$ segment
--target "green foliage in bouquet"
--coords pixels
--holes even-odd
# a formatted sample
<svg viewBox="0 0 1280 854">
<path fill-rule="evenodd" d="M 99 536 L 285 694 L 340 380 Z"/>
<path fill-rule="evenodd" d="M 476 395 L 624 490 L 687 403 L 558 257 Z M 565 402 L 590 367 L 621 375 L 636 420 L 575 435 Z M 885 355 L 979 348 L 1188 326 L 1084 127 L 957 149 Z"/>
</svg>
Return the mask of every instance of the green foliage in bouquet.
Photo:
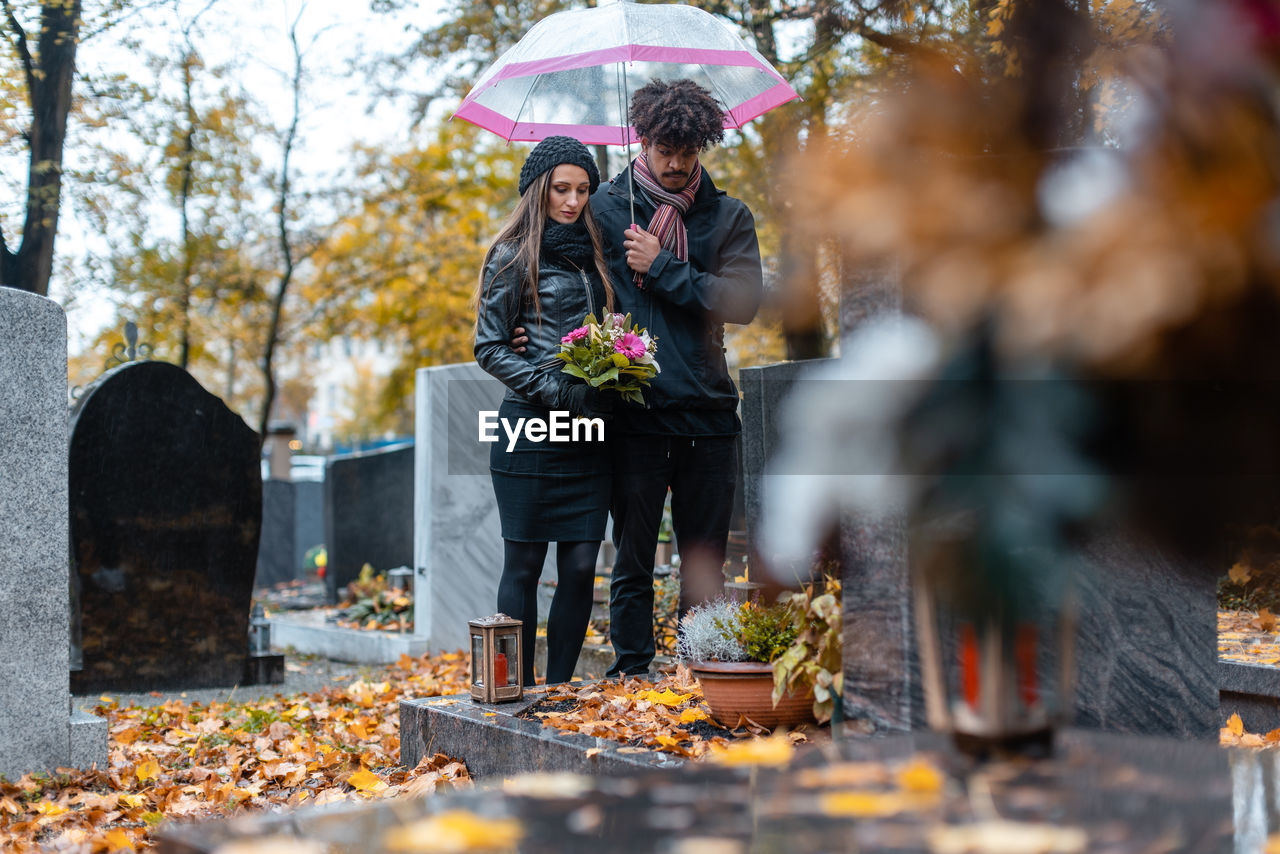
<svg viewBox="0 0 1280 854">
<path fill-rule="evenodd" d="M 646 331 L 633 324 L 630 315 L 606 315 L 602 322 L 592 314 L 587 314 L 582 325 L 561 339 L 561 350 L 556 357 L 566 362 L 562 372 L 583 380 L 594 388 L 618 392 L 623 399 L 639 404 L 645 403 L 641 390 L 660 370 L 655 358 L 656 342 Z"/>
</svg>

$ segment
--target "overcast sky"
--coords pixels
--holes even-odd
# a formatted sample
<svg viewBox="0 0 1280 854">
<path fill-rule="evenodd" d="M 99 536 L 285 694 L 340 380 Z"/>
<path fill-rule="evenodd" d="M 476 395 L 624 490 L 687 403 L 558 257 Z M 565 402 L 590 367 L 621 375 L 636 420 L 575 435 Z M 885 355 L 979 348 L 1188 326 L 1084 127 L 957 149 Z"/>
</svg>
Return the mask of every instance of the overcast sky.
<svg viewBox="0 0 1280 854">
<path fill-rule="evenodd" d="M 209 66 L 229 66 L 279 127 L 287 126 L 292 106 L 287 77 L 292 59 L 287 33 L 291 21 L 299 20 L 300 41 L 308 48 L 302 119 L 292 162 L 296 174 L 317 181 L 343 172 L 349 165 L 349 152 L 354 142 L 403 142 L 410 131 L 401 108 L 382 102 L 372 113 L 368 82 L 362 73 L 351 69 L 360 58 L 404 47 L 413 37 L 403 29 L 408 22 L 422 27 L 439 18 L 443 0 L 427 0 L 393 17 L 371 13 L 366 0 L 219 0 L 201 15 L 195 41 Z M 113 316 L 110 294 L 64 281 L 54 281 L 50 296 L 67 306 L 71 349 L 78 352 Z M 80 49 L 80 67 L 94 73 L 113 71 L 137 72 L 138 56 L 122 47 L 119 36 L 109 33 L 87 40 Z M 57 248 L 59 256 L 76 257 L 93 240 L 68 204 L 63 209 Z M 154 12 L 131 29 L 136 34 L 163 16 L 170 24 L 167 29 L 156 27 L 155 33 L 173 33 L 176 18 L 171 8 Z M 187 20 L 208 3 L 184 1 L 181 8 Z M 69 166 L 75 163 L 74 148 L 66 151 Z M 278 153 L 264 149 L 264 158 Z"/>
</svg>

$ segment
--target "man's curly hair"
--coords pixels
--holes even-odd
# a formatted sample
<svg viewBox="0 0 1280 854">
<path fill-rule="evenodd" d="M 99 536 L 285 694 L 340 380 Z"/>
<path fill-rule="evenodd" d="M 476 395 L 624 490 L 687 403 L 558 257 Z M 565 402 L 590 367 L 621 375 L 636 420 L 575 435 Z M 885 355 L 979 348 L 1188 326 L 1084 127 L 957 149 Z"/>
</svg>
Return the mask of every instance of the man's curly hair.
<svg viewBox="0 0 1280 854">
<path fill-rule="evenodd" d="M 710 93 L 688 78 L 668 83 L 660 80 L 652 81 L 635 92 L 631 101 L 629 117 L 639 136 L 651 141 L 679 148 L 697 148 L 700 152 L 724 139 L 724 111 Z"/>
</svg>

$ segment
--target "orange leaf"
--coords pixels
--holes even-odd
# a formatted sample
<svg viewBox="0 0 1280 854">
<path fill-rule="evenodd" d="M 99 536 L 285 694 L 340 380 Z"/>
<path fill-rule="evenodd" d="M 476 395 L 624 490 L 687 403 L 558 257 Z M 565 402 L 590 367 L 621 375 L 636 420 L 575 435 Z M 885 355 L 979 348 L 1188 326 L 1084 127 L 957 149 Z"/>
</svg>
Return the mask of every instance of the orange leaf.
<svg viewBox="0 0 1280 854">
<path fill-rule="evenodd" d="M 1238 713 L 1233 713 L 1227 721 L 1226 729 L 1236 736 L 1241 736 L 1244 731 L 1243 723 Z"/>
<path fill-rule="evenodd" d="M 1251 575 L 1249 567 L 1242 563 L 1236 562 L 1230 569 L 1228 573 L 1228 577 L 1231 582 L 1235 584 L 1243 584 L 1247 582 L 1251 579 Z"/>
</svg>

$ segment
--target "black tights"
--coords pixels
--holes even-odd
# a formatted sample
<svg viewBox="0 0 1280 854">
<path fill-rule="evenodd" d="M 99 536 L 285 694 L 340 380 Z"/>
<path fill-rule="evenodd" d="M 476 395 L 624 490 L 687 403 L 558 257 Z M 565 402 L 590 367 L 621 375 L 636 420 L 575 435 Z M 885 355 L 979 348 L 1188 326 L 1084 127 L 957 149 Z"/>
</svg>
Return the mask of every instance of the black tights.
<svg viewBox="0 0 1280 854">
<path fill-rule="evenodd" d="M 546 680 L 548 684 L 571 681 L 589 621 L 593 598 L 596 558 L 600 545 L 599 541 L 557 543 L 558 582 L 552 601 L 548 619 Z M 497 605 L 499 611 L 523 622 L 522 679 L 525 686 L 534 686 L 534 651 L 537 626 L 537 588 L 548 544 L 544 542 L 523 542 L 504 539 L 504 566 L 498 588 Z"/>
</svg>

